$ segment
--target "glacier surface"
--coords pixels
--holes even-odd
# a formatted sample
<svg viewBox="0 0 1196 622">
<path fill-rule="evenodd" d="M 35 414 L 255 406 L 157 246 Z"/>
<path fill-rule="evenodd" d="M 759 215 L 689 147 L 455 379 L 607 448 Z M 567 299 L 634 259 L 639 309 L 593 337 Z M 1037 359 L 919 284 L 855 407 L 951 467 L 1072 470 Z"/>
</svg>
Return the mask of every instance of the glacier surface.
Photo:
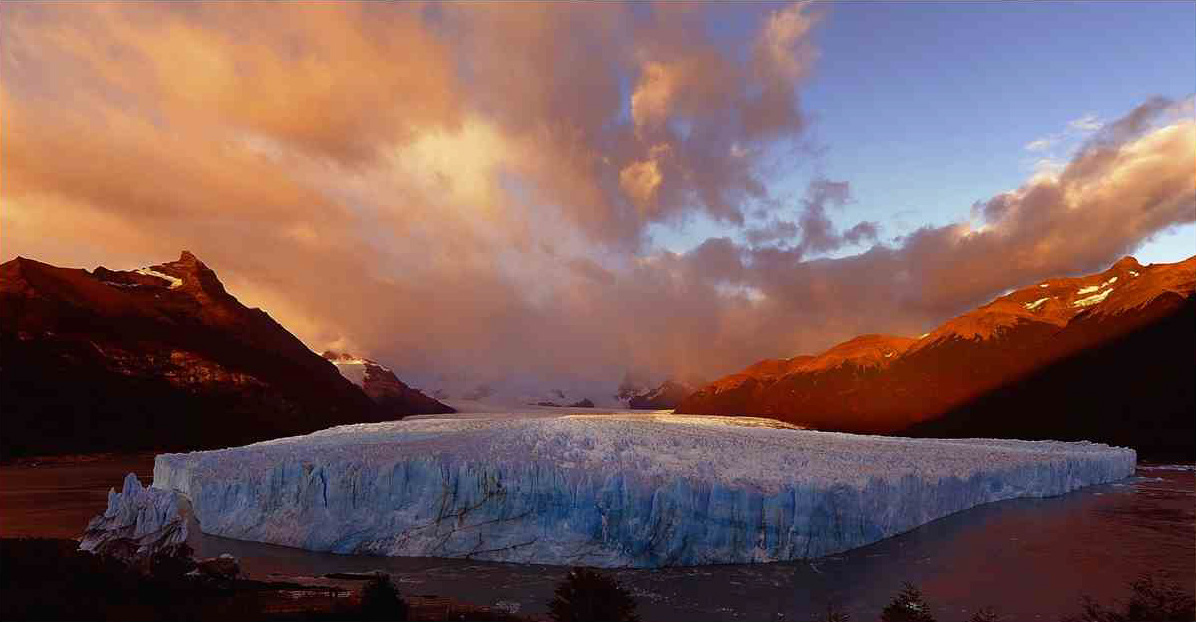
<svg viewBox="0 0 1196 622">
<path fill-rule="evenodd" d="M 1085 442 L 907 439 L 799 430 L 765 419 L 653 414 L 596 415 L 427 417 L 394 422 L 345 426 L 236 448 L 156 457 L 153 488 L 184 495 L 203 533 L 336 553 L 467 558 L 509 562 L 624 567 L 766 562 L 818 557 L 873 543 L 941 517 L 985 503 L 1012 498 L 1053 496 L 1132 475 L 1137 458 L 1133 450 Z"/>
</svg>

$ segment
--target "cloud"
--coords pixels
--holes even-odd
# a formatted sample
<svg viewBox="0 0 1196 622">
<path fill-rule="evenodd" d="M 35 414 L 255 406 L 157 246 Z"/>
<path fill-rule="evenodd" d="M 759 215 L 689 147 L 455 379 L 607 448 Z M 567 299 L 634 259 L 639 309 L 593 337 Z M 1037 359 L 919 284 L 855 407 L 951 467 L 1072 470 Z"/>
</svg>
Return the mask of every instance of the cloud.
<svg viewBox="0 0 1196 622">
<path fill-rule="evenodd" d="M 745 237 L 750 246 L 758 246 L 778 242 L 787 242 L 797 237 L 800 230 L 795 222 L 787 220 L 775 220 L 764 225 L 750 228 L 745 231 Z"/>
<path fill-rule="evenodd" d="M 775 218 L 760 225 L 747 228 L 743 234 L 745 239 L 752 248 L 770 245 L 779 248 L 790 249 L 799 257 L 832 252 L 847 246 L 877 240 L 879 233 L 879 224 L 872 222 L 860 222 L 841 233 L 837 231 L 828 213 L 828 208 L 840 208 L 852 201 L 849 182 L 816 178 L 808 184 L 795 221 Z"/>
<path fill-rule="evenodd" d="M 661 161 L 669 155 L 670 147 L 666 144 L 661 144 L 652 149 L 647 160 L 630 163 L 620 171 L 619 179 L 620 185 L 639 210 L 646 212 L 652 210 L 654 206 L 657 192 L 663 180 L 661 169 Z"/>
<path fill-rule="evenodd" d="M 1026 144 L 1024 148 L 1028 151 L 1036 152 L 1037 151 L 1044 151 L 1048 150 L 1052 147 L 1059 141 L 1059 137 L 1055 136 L 1049 136 L 1034 140 Z"/>
<path fill-rule="evenodd" d="M 1096 131 L 1102 128 L 1104 124 L 1093 114 L 1088 114 L 1070 121 L 1068 125 L 1070 129 L 1086 132 Z"/>
<path fill-rule="evenodd" d="M 1084 144 L 1083 150 L 1092 150 L 1103 145 L 1115 146 L 1142 134 L 1156 121 L 1166 113 L 1170 111 L 1175 111 L 1183 103 L 1177 103 L 1165 97 L 1155 96 L 1137 106 L 1126 115 L 1108 124 L 1098 124 L 1092 130 L 1097 132 Z"/>
<path fill-rule="evenodd" d="M 869 241 L 875 241 L 879 238 L 880 228 L 878 223 L 869 221 L 865 221 L 856 224 L 843 233 L 843 240 L 848 244 L 858 244 Z"/>
<path fill-rule="evenodd" d="M 657 61 L 645 61 L 642 66 L 642 74 L 630 101 L 630 112 L 638 132 L 642 133 L 649 128 L 659 128 L 669 116 L 674 97 L 684 76 L 682 74 L 689 68 L 675 65 L 671 66 Z"/>
<path fill-rule="evenodd" d="M 756 7 L 752 24 L 733 42 L 715 39 L 703 25 L 730 8 L 719 5 L 526 4 L 192 5 L 144 4 L 42 5 L 0 4 L 2 142 L 0 208 L 3 260 L 19 253 L 63 265 L 126 268 L 163 261 L 187 247 L 213 266 L 238 298 L 264 308 L 316 349 L 332 344 L 381 359 L 418 384 L 447 373 L 496 382 L 515 374 L 563 387 L 571 380 L 610 379 L 612 388 L 628 369 L 710 377 L 765 357 L 809 352 L 860 332 L 915 333 L 1004 289 L 1053 275 L 1098 268 L 1157 232 L 1193 219 L 1193 124 L 1160 100 L 1105 126 L 1065 163 L 981 204 L 982 231 L 962 223 L 916 230 L 896 245 L 878 244 L 878 223 L 835 226 L 833 214 L 852 197 L 848 182 L 819 179 L 792 202 L 767 183 L 801 163 L 787 157 L 778 170 L 767 154 L 788 153 L 807 127 L 798 95 L 816 57 L 811 36 L 820 26 L 817 6 Z M 648 226 L 708 218 L 724 231 L 683 254 L 649 247 Z M 826 255 L 866 243 L 868 251 L 832 259 Z"/>
<path fill-rule="evenodd" d="M 773 12 L 768 18 L 757 46 L 758 61 L 765 72 L 774 72 L 788 80 L 794 81 L 802 77 L 808 70 L 809 65 L 815 54 L 810 46 L 808 36 L 811 30 L 817 23 L 820 17 L 810 11 L 810 5 L 806 3 L 795 3 L 786 8 Z M 801 47 L 803 53 L 797 54 L 793 53 Z"/>
</svg>

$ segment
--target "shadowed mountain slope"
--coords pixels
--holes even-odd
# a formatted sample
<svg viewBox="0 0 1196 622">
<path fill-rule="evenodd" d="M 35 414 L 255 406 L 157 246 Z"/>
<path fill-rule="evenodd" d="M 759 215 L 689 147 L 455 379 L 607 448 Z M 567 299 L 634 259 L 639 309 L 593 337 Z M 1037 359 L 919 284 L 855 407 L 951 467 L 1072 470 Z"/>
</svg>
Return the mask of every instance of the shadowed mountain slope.
<svg viewBox="0 0 1196 622">
<path fill-rule="evenodd" d="M 801 356 L 786 360 L 766 360 L 705 386 L 684 400 L 677 412 L 766 416 L 809 428 L 858 432 L 962 436 L 1017 436 L 1023 438 L 1080 438 L 1146 446 L 1192 448 L 1192 392 L 1196 376 L 1196 350 L 1192 336 L 1194 292 L 1196 288 L 1196 257 L 1174 264 L 1142 265 L 1127 256 L 1104 272 L 1084 277 L 1051 279 L 1005 295 L 973 311 L 950 320 L 919 339 L 872 335 L 858 337 L 815 356 Z M 1167 441 L 1168 434 L 1184 437 L 1185 441 Z M 1101 415 L 1082 416 L 1083 408 Z"/>
<path fill-rule="evenodd" d="M 226 291 L 214 272 L 186 250 L 178 260 L 132 271 L 66 269 L 19 257 L 0 266 L 0 452 L 5 458 L 23 455 L 149 449 L 191 449 L 235 445 L 316 430 L 338 424 L 391 419 L 367 395 L 260 309 L 248 309 Z M 413 404 L 411 412 L 424 412 L 422 404 Z"/>
</svg>

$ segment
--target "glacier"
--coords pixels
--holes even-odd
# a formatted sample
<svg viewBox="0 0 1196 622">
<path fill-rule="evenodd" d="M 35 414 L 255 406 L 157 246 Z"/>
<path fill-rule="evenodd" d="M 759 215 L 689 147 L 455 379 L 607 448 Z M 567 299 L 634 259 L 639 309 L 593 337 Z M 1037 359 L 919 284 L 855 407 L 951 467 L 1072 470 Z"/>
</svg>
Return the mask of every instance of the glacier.
<svg viewBox="0 0 1196 622">
<path fill-rule="evenodd" d="M 155 553 L 179 548 L 187 543 L 191 521 L 186 498 L 171 491 L 143 486 L 134 473 L 128 473 L 118 494 L 113 488 L 108 491 L 108 505 L 105 512 L 90 521 L 81 539 L 80 550 L 115 556 L 130 561 L 146 561 Z"/>
<path fill-rule="evenodd" d="M 507 562 L 614 567 L 637 567 L 768 562 L 820 557 L 871 543 L 980 504 L 1021 497 L 1046 497 L 1131 476 L 1137 463 L 1134 450 L 1086 442 L 896 438 L 801 430 L 763 418 L 647 414 L 426 416 L 385 423 L 351 425 L 235 448 L 156 456 L 152 489 L 179 495 L 203 533 L 334 553 L 465 558 Z M 127 484 L 130 501 L 170 505 Z"/>
</svg>

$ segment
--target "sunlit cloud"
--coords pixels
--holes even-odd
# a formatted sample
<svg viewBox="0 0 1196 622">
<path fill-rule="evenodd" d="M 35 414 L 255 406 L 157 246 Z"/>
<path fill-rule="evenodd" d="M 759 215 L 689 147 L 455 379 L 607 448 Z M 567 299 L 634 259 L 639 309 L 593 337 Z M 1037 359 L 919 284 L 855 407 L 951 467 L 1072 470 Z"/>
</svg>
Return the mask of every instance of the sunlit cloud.
<svg viewBox="0 0 1196 622">
<path fill-rule="evenodd" d="M 1084 132 L 1091 132 L 1096 131 L 1102 128 L 1104 124 L 1093 114 L 1087 114 L 1069 122 L 1068 126 L 1072 129 Z"/>
<path fill-rule="evenodd" d="M 1062 138 L 1058 136 L 1049 136 L 1034 140 L 1026 144 L 1024 148 L 1028 151 L 1036 152 L 1049 150 Z"/>
<path fill-rule="evenodd" d="M 920 228 L 886 245 L 892 224 L 849 218 L 850 180 L 822 179 L 781 191 L 768 157 L 783 152 L 790 167 L 807 155 L 789 147 L 805 138 L 808 122 L 799 98 L 818 60 L 814 37 L 828 8 L 804 3 L 763 8 L 735 42 L 715 41 L 701 25 L 719 5 L 530 4 L 176 5 L 128 4 L 0 4 L 0 110 L 4 116 L 0 224 L 5 259 L 21 254 L 64 265 L 132 267 L 170 259 L 186 247 L 210 264 L 242 301 L 262 306 L 316 350 L 331 346 L 380 359 L 413 380 L 449 373 L 491 382 L 516 373 L 559 385 L 571 378 L 619 379 L 627 369 L 710 377 L 765 357 L 808 352 L 861 332 L 915 333 L 1002 290 L 1058 274 L 1099 268 L 1158 232 L 1193 219 L 1193 121 L 1174 112 L 1181 104 L 1153 100 L 1119 120 L 1071 128 L 1091 134 L 1069 154 L 1055 153 L 1056 143 L 1031 150 L 1047 161 L 1019 187 L 979 202 L 976 223 Z M 651 230 L 698 219 L 718 225 L 719 233 L 676 254 L 652 245 Z"/>
</svg>

